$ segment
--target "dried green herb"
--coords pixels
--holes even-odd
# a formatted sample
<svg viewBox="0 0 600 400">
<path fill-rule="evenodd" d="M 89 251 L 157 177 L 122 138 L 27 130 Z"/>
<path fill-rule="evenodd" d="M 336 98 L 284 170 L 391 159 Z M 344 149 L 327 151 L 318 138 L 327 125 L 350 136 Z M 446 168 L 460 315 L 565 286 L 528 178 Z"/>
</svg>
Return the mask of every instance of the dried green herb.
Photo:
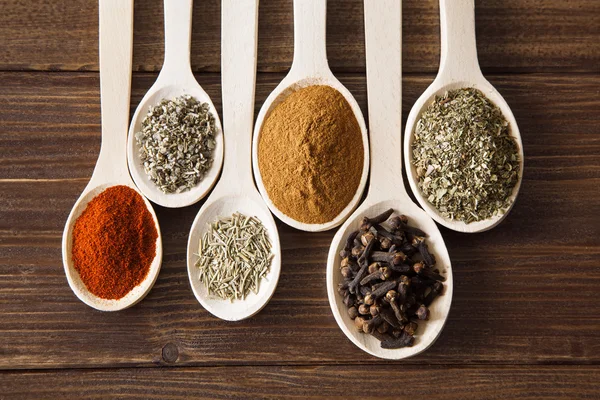
<svg viewBox="0 0 600 400">
<path fill-rule="evenodd" d="M 268 237 L 266 229 L 257 218 L 235 213 L 230 217 L 218 220 L 210 225 L 199 244 L 199 258 L 196 265 L 200 270 L 199 279 L 208 289 L 211 293 L 228 300 L 243 299 L 252 291 L 258 293 L 260 281 L 268 273 L 273 255 L 271 251 L 271 243 Z"/>
<path fill-rule="evenodd" d="M 135 136 L 139 149 L 140 157 L 143 163 L 145 172 L 161 191 L 168 193 L 178 193 L 191 189 L 201 181 L 212 164 L 212 154 L 215 147 L 215 127 L 214 116 L 210 113 L 208 103 L 202 103 L 190 95 L 185 95 L 171 100 L 163 99 L 159 104 L 150 108 L 142 123 L 141 131 L 136 132 Z"/>
<path fill-rule="evenodd" d="M 481 91 L 473 88 L 465 88 L 447 92 L 442 96 L 437 96 L 432 103 L 423 113 L 416 126 L 413 147 L 413 163 L 416 169 L 419 188 L 428 200 L 444 217 L 468 223 L 487 219 L 505 212 L 511 202 L 510 197 L 519 177 L 520 163 L 517 143 L 510 134 L 510 126 L 499 108 L 489 101 Z"/>
</svg>

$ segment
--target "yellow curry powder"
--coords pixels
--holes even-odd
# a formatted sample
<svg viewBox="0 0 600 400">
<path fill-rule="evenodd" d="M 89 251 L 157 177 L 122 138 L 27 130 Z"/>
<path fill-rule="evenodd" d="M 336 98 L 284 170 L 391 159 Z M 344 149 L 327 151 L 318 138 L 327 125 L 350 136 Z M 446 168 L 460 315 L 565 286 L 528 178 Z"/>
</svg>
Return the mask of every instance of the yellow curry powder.
<svg viewBox="0 0 600 400">
<path fill-rule="evenodd" d="M 330 86 L 318 85 L 303 88 L 294 92 L 272 110 L 263 123 L 258 144 L 258 161 L 260 173 L 266 190 L 270 199 L 281 212 L 298 221 L 311 224 L 330 222 L 350 203 L 360 183 L 364 158 L 364 151 L 361 129 L 349 104 L 340 92 Z"/>
</svg>

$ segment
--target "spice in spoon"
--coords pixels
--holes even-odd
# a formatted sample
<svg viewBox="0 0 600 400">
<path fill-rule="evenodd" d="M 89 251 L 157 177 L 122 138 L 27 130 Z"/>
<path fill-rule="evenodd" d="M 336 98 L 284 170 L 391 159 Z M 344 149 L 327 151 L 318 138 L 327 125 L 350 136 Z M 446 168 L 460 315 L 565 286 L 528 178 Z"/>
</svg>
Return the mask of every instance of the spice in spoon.
<svg viewBox="0 0 600 400">
<path fill-rule="evenodd" d="M 215 145 L 215 125 L 214 116 L 209 112 L 209 103 L 202 103 L 190 95 L 185 95 L 171 100 L 163 99 L 159 104 L 151 107 L 142 122 L 141 129 L 135 136 L 144 170 L 151 180 L 163 193 L 180 193 L 191 189 L 201 181 L 212 164 Z"/>
<path fill-rule="evenodd" d="M 258 163 L 261 176 L 265 189 L 270 199 L 281 212 L 295 220 L 309 224 L 325 223 L 331 221 L 344 210 L 354 197 L 361 180 L 364 157 L 364 151 L 361 129 L 351 107 L 342 94 L 334 88 L 324 85 L 304 87 L 292 93 L 273 109 L 264 121 L 259 138 L 258 149 Z"/>
<path fill-rule="evenodd" d="M 239 213 L 234 213 L 231 217 L 220 219 L 211 224 L 199 243 L 199 258 L 195 265 L 199 268 L 199 279 L 207 288 L 210 293 L 227 300 L 245 299 L 250 292 L 258 293 L 260 282 L 269 271 L 273 255 L 270 250 L 272 246 L 265 227 L 256 217 L 248 217 Z"/>
<path fill-rule="evenodd" d="M 119 185 L 108 188 L 91 200 L 74 224 L 72 236 L 72 260 L 74 268 L 78 271 L 81 280 L 89 292 L 100 298 L 116 300 L 125 296 L 145 279 L 156 254 L 156 243 L 158 235 L 154 220 L 141 195 L 130 187 Z"/>
<path fill-rule="evenodd" d="M 364 217 L 360 229 L 348 235 L 344 248 L 340 252 L 340 272 L 342 280 L 338 287 L 338 291 L 357 330 L 366 334 L 371 334 L 381 341 L 381 348 L 394 349 L 413 345 L 419 322 L 429 319 L 429 307 L 443 291 L 445 278 L 435 266 L 436 258 L 429 251 L 426 241 L 426 233 L 415 227 L 408 225 L 408 218 L 403 215 L 394 215 L 394 210 L 390 209 L 372 218 Z"/>
<path fill-rule="evenodd" d="M 520 163 L 518 145 L 511 135 L 509 124 L 499 108 L 492 103 L 481 91 L 473 88 L 464 88 L 447 92 L 442 96 L 437 96 L 418 121 L 414 132 L 413 155 L 413 162 L 418 180 L 418 186 L 426 199 L 446 218 L 462 221 L 466 223 L 488 219 L 501 214 L 511 205 L 510 197 L 519 178 Z"/>
</svg>

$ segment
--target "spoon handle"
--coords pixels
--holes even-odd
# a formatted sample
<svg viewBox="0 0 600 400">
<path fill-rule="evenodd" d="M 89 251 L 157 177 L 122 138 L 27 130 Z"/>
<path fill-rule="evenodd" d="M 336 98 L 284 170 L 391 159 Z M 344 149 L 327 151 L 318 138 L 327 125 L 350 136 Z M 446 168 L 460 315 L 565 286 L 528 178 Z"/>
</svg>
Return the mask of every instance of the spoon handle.
<svg viewBox="0 0 600 400">
<path fill-rule="evenodd" d="M 133 0 L 99 0 L 99 58 L 100 80 L 102 141 L 100 154 L 96 168 L 94 172 L 100 172 L 104 181 L 121 181 L 123 177 L 128 176 L 127 169 L 126 146 L 129 116 L 132 66 L 133 32 Z"/>
<path fill-rule="evenodd" d="M 368 108 L 371 158 L 371 172 L 369 194 L 369 199 L 373 200 L 373 196 L 384 196 L 380 199 L 389 199 L 391 195 L 406 194 L 402 178 L 401 141 L 401 105 L 402 100 L 401 85 L 401 25 L 402 17 L 401 2 L 397 0 L 364 0 Z"/>
<path fill-rule="evenodd" d="M 446 82 L 451 81 L 471 81 L 475 78 L 481 76 L 481 72 L 478 61 L 476 44 L 475 25 L 475 7 L 474 0 L 440 0 L 441 57 L 440 58 L 440 69 L 438 77 Z"/>
<path fill-rule="evenodd" d="M 230 182 L 229 186 L 240 190 L 246 187 L 252 186 L 251 147 L 253 123 L 257 56 L 258 0 L 222 0 L 222 90 L 224 134 L 225 142 L 225 154 L 223 172 L 221 179 L 224 182 Z"/>
<path fill-rule="evenodd" d="M 187 78 L 191 73 L 190 55 L 193 0 L 164 0 L 164 18 L 165 40 L 165 56 L 163 66 L 159 78 L 162 76 L 168 77 L 170 82 L 176 81 Z"/>
<path fill-rule="evenodd" d="M 293 4 L 294 14 L 294 56 L 290 74 L 295 74 L 302 77 L 310 76 L 317 77 L 329 72 L 326 50 L 326 18 L 327 0 L 294 0 Z"/>
</svg>

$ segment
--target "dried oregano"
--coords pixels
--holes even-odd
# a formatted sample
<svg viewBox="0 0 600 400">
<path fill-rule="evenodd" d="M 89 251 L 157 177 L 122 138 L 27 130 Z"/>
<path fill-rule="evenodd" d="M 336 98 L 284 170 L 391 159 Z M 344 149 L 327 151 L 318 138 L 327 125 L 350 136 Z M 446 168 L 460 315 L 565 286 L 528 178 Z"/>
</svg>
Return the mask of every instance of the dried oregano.
<svg viewBox="0 0 600 400">
<path fill-rule="evenodd" d="M 437 96 L 430 106 L 424 111 L 416 126 L 413 147 L 413 162 L 417 172 L 419 188 L 431 204 L 440 211 L 444 217 L 469 223 L 490 218 L 504 212 L 510 205 L 510 197 L 519 177 L 520 163 L 517 143 L 510 134 L 510 126 L 499 108 L 489 101 L 481 91 L 473 88 L 464 88 L 447 92 L 442 96 Z"/>
<path fill-rule="evenodd" d="M 212 163 L 212 154 L 215 147 L 215 125 L 214 116 L 210 113 L 208 103 L 202 103 L 190 95 L 185 95 L 172 100 L 164 99 L 157 105 L 150 108 L 142 123 L 141 131 L 136 132 L 135 136 L 139 149 L 145 172 L 161 191 L 168 193 L 178 193 L 188 190 L 196 185 L 202 180 Z"/>
</svg>

